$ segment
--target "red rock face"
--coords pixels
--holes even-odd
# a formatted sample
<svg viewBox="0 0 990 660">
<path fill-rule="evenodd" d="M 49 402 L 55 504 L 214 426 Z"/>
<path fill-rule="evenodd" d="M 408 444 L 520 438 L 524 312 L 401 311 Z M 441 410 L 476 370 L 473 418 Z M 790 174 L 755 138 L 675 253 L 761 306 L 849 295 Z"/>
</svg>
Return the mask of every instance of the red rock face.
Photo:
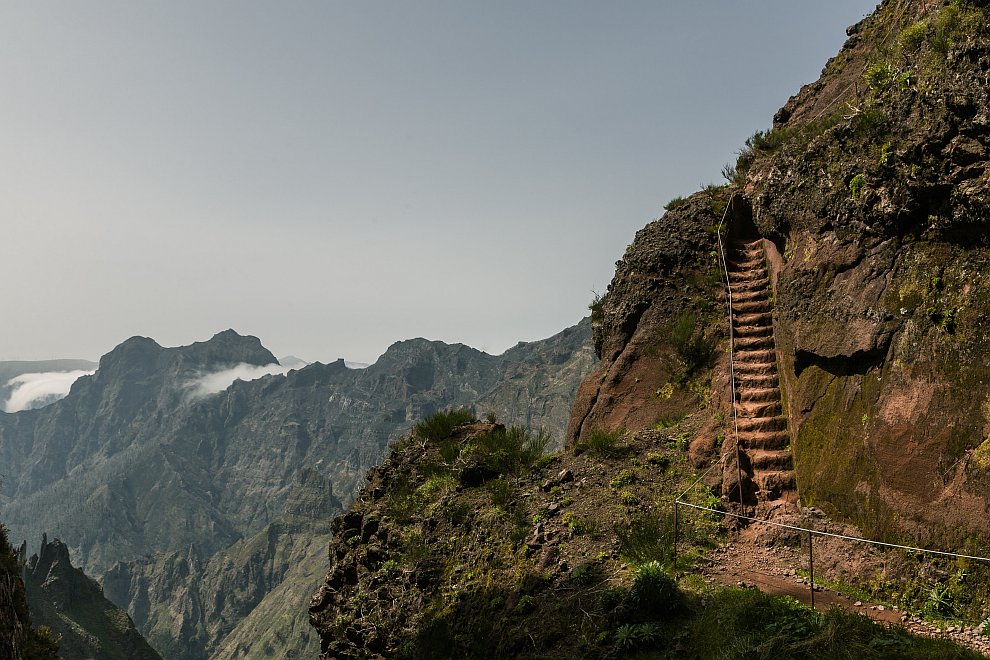
<svg viewBox="0 0 990 660">
<path fill-rule="evenodd" d="M 712 371 L 707 363 L 688 369 L 671 340 L 673 328 L 681 315 L 690 315 L 696 324 L 695 333 L 714 343 L 726 335 L 715 298 L 720 275 L 714 252 L 717 246 L 715 231 L 726 196 L 714 200 L 702 192 L 639 231 L 622 260 L 618 261 L 616 275 L 601 302 L 601 317 L 593 322 L 595 345 L 602 362 L 579 388 L 569 424 L 567 441 L 571 445 L 595 429 L 642 429 L 699 412 L 699 396 L 688 387 L 688 380 L 696 380 L 695 390 L 711 388 Z M 711 359 L 712 364 L 720 354 L 716 350 Z M 713 441 L 714 430 L 707 441 Z"/>
<path fill-rule="evenodd" d="M 738 192 L 731 215 L 737 228 L 749 224 L 765 240 L 781 403 L 801 497 L 851 520 L 873 536 L 913 534 L 920 541 L 952 543 L 968 535 L 990 535 L 990 368 L 990 183 L 990 85 L 990 25 L 985 8 L 928 2 L 883 3 L 873 15 L 850 29 L 844 50 L 827 64 L 820 80 L 804 87 L 774 118 L 774 130 L 751 140 L 742 152 L 734 182 L 720 199 Z M 594 333 L 602 364 L 580 389 L 569 427 L 571 443 L 597 427 L 637 429 L 682 414 L 706 416 L 705 433 L 725 435 L 729 415 L 727 363 L 722 354 L 728 324 L 711 302 L 719 285 L 710 265 L 718 214 L 701 192 L 641 231 L 618 266 Z M 703 320 L 704 330 L 722 341 L 706 381 L 712 392 L 704 405 L 698 405 L 699 373 L 686 378 L 669 334 L 675 320 L 687 310 Z M 722 493 L 739 492 L 734 468 L 727 470 Z M 712 441 L 699 434 L 690 440 L 695 456 Z M 754 474 L 751 459 L 738 472 Z"/>
</svg>

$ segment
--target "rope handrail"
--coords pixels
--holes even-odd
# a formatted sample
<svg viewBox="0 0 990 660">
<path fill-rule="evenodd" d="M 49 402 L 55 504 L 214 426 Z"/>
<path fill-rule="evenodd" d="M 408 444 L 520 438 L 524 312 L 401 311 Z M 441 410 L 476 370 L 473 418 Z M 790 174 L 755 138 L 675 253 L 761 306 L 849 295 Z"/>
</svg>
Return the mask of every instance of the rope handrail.
<svg viewBox="0 0 990 660">
<path fill-rule="evenodd" d="M 990 562 L 990 557 L 962 554 L 885 542 L 807 528 L 744 515 L 703 506 L 683 501 L 678 498 L 674 503 L 687 507 L 711 512 L 771 526 L 806 532 L 815 535 L 835 538 L 880 546 L 957 558 L 971 559 L 979 561 Z"/>
<path fill-rule="evenodd" d="M 739 505 L 743 506 L 743 485 L 741 477 L 741 465 L 740 448 L 738 432 L 738 419 L 736 403 L 736 387 L 734 371 L 734 337 L 732 295 L 731 284 L 724 244 L 722 238 L 722 229 L 736 193 L 732 193 L 727 203 L 716 231 L 726 288 L 729 331 L 729 366 L 731 401 L 731 405 L 733 421 L 733 438 L 735 445 L 735 449 L 737 473 L 737 486 L 739 494 Z M 689 490 L 697 484 L 692 484 Z"/>
</svg>

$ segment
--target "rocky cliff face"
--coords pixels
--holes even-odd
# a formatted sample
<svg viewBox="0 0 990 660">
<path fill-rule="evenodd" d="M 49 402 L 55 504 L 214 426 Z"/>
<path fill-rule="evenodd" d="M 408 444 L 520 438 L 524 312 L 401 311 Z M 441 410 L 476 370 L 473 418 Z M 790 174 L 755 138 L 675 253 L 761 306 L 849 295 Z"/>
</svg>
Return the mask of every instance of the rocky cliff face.
<svg viewBox="0 0 990 660">
<path fill-rule="evenodd" d="M 821 79 L 792 98 L 776 116 L 770 144 L 756 150 L 745 180 L 745 193 L 753 202 L 753 220 L 768 238 L 775 278 L 776 326 L 799 484 L 804 500 L 823 503 L 876 535 L 909 535 L 921 543 L 954 543 L 990 532 L 987 492 L 987 438 L 990 431 L 990 336 L 984 323 L 990 308 L 990 172 L 987 168 L 990 151 L 990 23 L 985 3 L 886 2 L 869 18 L 851 28 L 846 46 L 825 68 Z"/>
<path fill-rule="evenodd" d="M 343 507 L 334 494 L 327 478 L 306 468 L 297 474 L 282 516 L 249 538 L 242 539 L 220 552 L 204 557 L 194 545 L 182 551 L 161 552 L 148 559 L 116 563 L 103 577 L 103 588 L 109 599 L 126 607 L 152 644 L 167 658 L 194 657 L 227 657 L 220 647 L 231 647 L 230 657 L 305 657 L 316 649 L 318 641 L 306 625 L 299 630 L 297 624 L 305 622 L 301 595 L 297 596 L 300 606 L 292 609 L 285 599 L 286 592 L 302 594 L 318 575 L 325 556 L 323 549 L 329 538 L 329 520 Z M 250 617 L 252 635 L 233 634 Z"/>
<path fill-rule="evenodd" d="M 44 539 L 38 554 L 32 556 L 24 568 L 28 602 L 34 622 L 49 628 L 60 637 L 59 655 L 65 658 L 121 660 L 162 660 L 160 656 L 137 631 L 126 613 L 106 599 L 99 585 L 70 563 L 68 547 L 57 539 L 50 542 Z"/>
<path fill-rule="evenodd" d="M 0 657 L 12 660 L 46 659 L 58 657 L 58 644 L 50 629 L 35 629 L 32 624 L 24 582 L 22 578 L 23 568 L 22 553 L 14 551 L 9 542 L 6 528 L 0 523 Z"/>
<path fill-rule="evenodd" d="M 716 358 L 715 352 L 693 359 L 685 350 L 692 340 L 713 346 L 725 337 L 726 329 L 719 325 L 722 315 L 714 297 L 721 281 L 716 230 L 730 196 L 714 191 L 693 196 L 641 230 L 616 266 L 616 275 L 593 315 L 594 347 L 601 360 L 597 370 L 583 382 L 579 390 L 568 429 L 569 444 L 598 428 L 625 428 L 634 430 L 678 420 L 704 406 L 712 389 L 707 368 Z M 679 320 L 683 328 L 680 344 L 671 340 Z"/>
<path fill-rule="evenodd" d="M 734 181 L 715 196 L 724 202 L 731 198 L 726 239 L 745 232 L 762 239 L 767 254 L 780 386 L 800 497 L 856 523 L 868 534 L 950 545 L 987 536 L 990 472 L 990 373 L 986 372 L 990 338 L 984 320 L 990 312 L 990 170 L 986 169 L 990 148 L 990 22 L 985 2 L 883 2 L 874 14 L 851 28 L 844 49 L 824 67 L 821 79 L 805 87 L 777 113 L 772 130 L 754 135 L 741 152 Z M 602 302 L 594 339 L 601 365 L 581 387 L 570 428 L 571 442 L 597 427 L 661 425 L 687 395 L 676 383 L 665 389 L 678 360 L 672 358 L 673 322 L 683 309 L 711 324 L 705 332 L 725 336 L 726 322 L 705 314 L 706 300 L 718 300 L 707 256 L 716 246 L 711 229 L 717 216 L 699 193 L 638 233 Z M 727 363 L 719 358 L 710 381 L 715 433 L 730 436 Z"/>
<path fill-rule="evenodd" d="M 296 562 L 322 555 L 327 540 L 317 520 L 326 520 L 356 491 L 368 467 L 379 461 L 389 441 L 407 430 L 412 421 L 451 405 L 479 404 L 479 410 L 545 427 L 560 437 L 575 388 L 594 362 L 587 322 L 547 340 L 518 346 L 497 357 L 470 348 L 417 339 L 394 344 L 377 363 L 359 371 L 347 368 L 342 360 L 249 381 L 237 381 L 220 393 L 198 396 L 192 384 L 200 377 L 239 365 L 262 366 L 277 362 L 257 339 L 226 331 L 204 343 L 167 349 L 146 338 L 132 338 L 102 358 L 97 374 L 78 380 L 67 397 L 45 408 L 0 416 L 0 456 L 6 478 L 0 485 L 0 512 L 18 538 L 35 538 L 46 530 L 68 540 L 74 558 L 94 575 L 106 576 L 107 594 L 131 613 L 140 629 L 170 658 L 200 658 L 219 651 L 224 639 L 255 607 L 264 606 L 250 624 L 271 651 L 252 647 L 244 634 L 234 646 L 254 657 L 267 653 L 278 658 L 296 642 L 288 633 L 260 628 L 305 622 L 303 608 L 287 620 L 262 601 L 291 576 L 304 580 L 314 571 L 295 571 Z"/>
</svg>

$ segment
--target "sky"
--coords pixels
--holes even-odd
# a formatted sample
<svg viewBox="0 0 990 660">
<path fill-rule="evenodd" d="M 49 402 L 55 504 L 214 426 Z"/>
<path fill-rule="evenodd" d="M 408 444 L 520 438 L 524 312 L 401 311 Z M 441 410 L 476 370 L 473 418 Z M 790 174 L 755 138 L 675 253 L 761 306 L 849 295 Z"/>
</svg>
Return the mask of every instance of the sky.
<svg viewBox="0 0 990 660">
<path fill-rule="evenodd" d="M 722 181 L 721 170 L 752 132 L 769 127 L 773 113 L 802 85 L 813 81 L 846 39 L 844 29 L 873 9 L 876 1 L 724 0 L 625 2 L 499 1 L 105 1 L 67 3 L 0 0 L 0 257 L 4 272 L 0 359 L 97 358 L 131 335 L 150 336 L 167 347 L 204 340 L 226 328 L 257 336 L 278 356 L 292 354 L 307 360 L 372 362 L 394 341 L 416 337 L 461 342 L 492 353 L 554 334 L 584 317 L 595 292 L 604 292 L 628 242 L 670 199 Z"/>
</svg>

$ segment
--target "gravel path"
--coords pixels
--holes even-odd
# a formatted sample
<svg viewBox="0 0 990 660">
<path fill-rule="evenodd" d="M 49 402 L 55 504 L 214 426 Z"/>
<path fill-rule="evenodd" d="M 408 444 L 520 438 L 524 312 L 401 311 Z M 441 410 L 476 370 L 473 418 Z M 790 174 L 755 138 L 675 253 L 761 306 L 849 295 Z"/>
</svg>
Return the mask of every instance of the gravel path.
<svg viewBox="0 0 990 660">
<path fill-rule="evenodd" d="M 709 563 L 702 569 L 706 579 L 727 585 L 757 588 L 767 593 L 794 597 L 804 604 L 811 605 L 811 591 L 808 580 L 796 574 L 796 567 L 807 567 L 807 557 L 794 548 L 762 545 L 756 542 L 756 534 L 751 527 L 736 533 L 731 542 L 712 553 Z M 814 596 L 815 608 L 826 609 L 835 606 L 865 615 L 884 624 L 900 626 L 915 634 L 931 637 L 948 637 L 990 658 L 990 639 L 973 627 L 951 626 L 943 629 L 924 621 L 909 613 L 879 604 L 854 600 L 816 584 Z"/>
</svg>

